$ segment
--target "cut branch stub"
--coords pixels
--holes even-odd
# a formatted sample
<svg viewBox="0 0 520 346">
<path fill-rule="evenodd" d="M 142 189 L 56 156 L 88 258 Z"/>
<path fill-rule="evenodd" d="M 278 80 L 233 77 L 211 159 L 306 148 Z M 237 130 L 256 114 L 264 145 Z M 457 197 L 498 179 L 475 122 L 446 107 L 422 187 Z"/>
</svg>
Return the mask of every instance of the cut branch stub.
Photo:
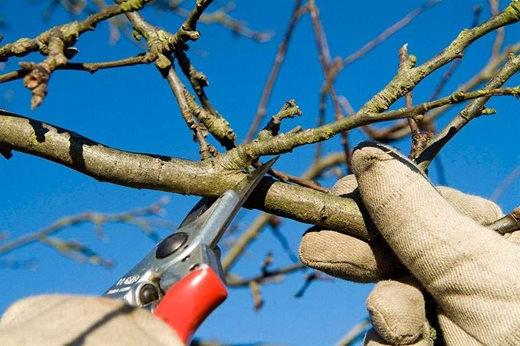
<svg viewBox="0 0 520 346">
<path fill-rule="evenodd" d="M 51 36 L 47 47 L 47 57 L 41 64 L 27 63 L 20 63 L 21 68 L 28 72 L 23 80 L 26 87 L 32 91 L 31 106 L 33 109 L 40 105 L 47 94 L 48 82 L 53 71 L 58 68 L 67 64 L 68 60 L 65 54 L 65 41 L 57 35 L 55 36 Z"/>
<path fill-rule="evenodd" d="M 277 114 L 274 115 L 266 126 L 258 135 L 258 139 L 261 140 L 269 138 L 278 135 L 281 123 L 284 119 L 289 118 L 293 118 L 299 116 L 303 114 L 299 107 L 294 99 L 289 100 L 285 102 L 285 103 Z"/>
</svg>

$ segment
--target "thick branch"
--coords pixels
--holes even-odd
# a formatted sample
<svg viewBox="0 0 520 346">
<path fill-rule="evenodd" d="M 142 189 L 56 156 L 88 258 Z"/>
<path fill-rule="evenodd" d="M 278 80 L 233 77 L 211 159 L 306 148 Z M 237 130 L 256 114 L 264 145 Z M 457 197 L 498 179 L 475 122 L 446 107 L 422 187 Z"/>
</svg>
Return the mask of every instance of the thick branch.
<svg viewBox="0 0 520 346">
<path fill-rule="evenodd" d="M 455 94 L 436 101 L 424 103 L 409 110 L 403 109 L 379 114 L 359 113 L 324 126 L 300 132 L 276 136 L 270 139 L 254 142 L 235 148 L 217 159 L 202 163 L 196 163 L 180 159 L 125 152 L 109 148 L 69 131 L 0 110 L 0 145 L 6 150 L 13 149 L 48 159 L 69 167 L 100 180 L 131 187 L 152 189 L 204 196 L 217 196 L 238 183 L 243 176 L 239 171 L 259 156 L 286 152 L 298 146 L 327 139 L 344 130 L 374 122 L 413 116 L 446 104 L 491 95 L 518 94 L 518 88 L 505 88 Z M 368 237 L 358 207 L 354 201 L 337 197 L 303 187 L 290 185 L 265 179 L 259 188 L 261 192 L 250 206 L 278 215 L 287 217 L 304 222 L 339 230 L 347 228 L 354 229 L 357 236 Z"/>
<path fill-rule="evenodd" d="M 234 244 L 228 251 L 222 261 L 222 268 L 227 272 L 233 266 L 249 245 L 260 233 L 264 228 L 267 225 L 275 219 L 275 216 L 263 212 L 261 215 L 257 217 L 249 227 L 240 236 Z M 345 160 L 345 156 L 341 153 L 334 153 L 322 158 L 314 163 L 311 167 L 310 166 L 302 176 L 302 179 L 307 179 L 311 180 L 317 178 L 326 169 L 339 164 Z"/>
<path fill-rule="evenodd" d="M 0 145 L 59 163 L 99 180 L 136 188 L 145 188 L 201 196 L 218 196 L 241 181 L 244 176 L 240 169 L 231 169 L 221 160 L 215 159 L 204 162 L 195 162 L 174 158 L 121 151 L 104 146 L 73 132 L 0 110 Z M 260 209 L 270 213 L 286 217 L 306 223 L 339 230 L 352 229 L 355 236 L 369 238 L 358 205 L 353 200 L 339 197 L 307 188 L 274 181 L 269 178 L 264 178 L 248 207 Z"/>
</svg>

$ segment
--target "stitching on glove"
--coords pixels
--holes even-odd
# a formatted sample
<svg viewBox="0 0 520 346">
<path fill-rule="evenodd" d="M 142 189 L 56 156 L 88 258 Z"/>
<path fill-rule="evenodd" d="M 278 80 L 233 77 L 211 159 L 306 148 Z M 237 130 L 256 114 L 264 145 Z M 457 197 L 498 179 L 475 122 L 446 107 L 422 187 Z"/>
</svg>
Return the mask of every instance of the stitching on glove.
<svg viewBox="0 0 520 346">
<path fill-rule="evenodd" d="M 419 336 L 422 335 L 422 330 L 414 334 L 398 334 L 393 331 L 386 319 L 384 314 L 380 312 L 373 307 L 366 306 L 370 314 L 372 324 L 380 336 L 387 341 L 392 343 L 401 342 L 406 342 L 408 343 L 413 342 L 418 339 Z M 378 323 L 373 323 L 376 318 L 383 324 L 384 330 L 378 327 L 381 325 Z M 376 316 L 375 318 L 372 316 Z"/>
</svg>

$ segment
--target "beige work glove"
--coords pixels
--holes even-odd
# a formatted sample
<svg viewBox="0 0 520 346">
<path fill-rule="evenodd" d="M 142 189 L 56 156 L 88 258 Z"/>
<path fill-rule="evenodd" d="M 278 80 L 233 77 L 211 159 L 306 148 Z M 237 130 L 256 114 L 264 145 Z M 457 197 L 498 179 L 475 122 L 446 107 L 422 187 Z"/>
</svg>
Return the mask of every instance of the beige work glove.
<svg viewBox="0 0 520 346">
<path fill-rule="evenodd" d="M 95 346 L 99 345 L 152 346 L 175 346 L 184 345 L 170 327 L 165 323 L 146 310 L 129 306 L 122 301 L 100 297 L 77 296 L 67 295 L 42 295 L 24 299 L 15 303 L 5 312 L 0 321 L 0 345 L 4 346 L 35 345 L 47 346 L 56 345 L 74 345 Z"/>
<path fill-rule="evenodd" d="M 307 265 L 338 277 L 357 282 L 378 282 L 366 301 L 373 328 L 365 338 L 365 343 L 371 345 L 406 344 L 429 345 L 435 337 L 426 313 L 432 310 L 440 326 L 436 338 L 452 345 L 520 345 L 520 247 L 513 242 L 520 236 L 519 231 L 504 237 L 482 226 L 502 216 L 500 209 L 493 203 L 479 197 L 467 195 L 449 188 L 435 188 L 414 164 L 388 147 L 375 144 L 363 144 L 353 153 L 352 166 L 355 175 L 339 180 L 331 192 L 356 199 L 361 206 L 371 238 L 368 242 L 349 236 L 349 229 L 344 233 L 313 228 L 304 235 L 300 247 L 300 259 Z"/>
</svg>

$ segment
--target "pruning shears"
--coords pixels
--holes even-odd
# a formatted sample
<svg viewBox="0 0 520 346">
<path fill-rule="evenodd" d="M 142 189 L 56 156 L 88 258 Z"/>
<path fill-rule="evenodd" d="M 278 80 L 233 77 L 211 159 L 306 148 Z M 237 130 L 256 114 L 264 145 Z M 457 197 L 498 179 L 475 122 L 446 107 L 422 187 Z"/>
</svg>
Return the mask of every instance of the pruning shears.
<svg viewBox="0 0 520 346">
<path fill-rule="evenodd" d="M 148 309 L 168 324 L 186 344 L 194 332 L 209 314 L 227 298 L 227 291 L 224 275 L 220 261 L 220 253 L 218 243 L 231 221 L 277 158 L 274 158 L 261 166 L 244 178 L 234 189 L 226 191 L 217 199 L 202 198 L 187 215 L 175 232 L 161 241 L 132 269 L 115 283 L 109 290 L 103 294 L 107 297 L 125 300 L 129 305 Z"/>
</svg>

